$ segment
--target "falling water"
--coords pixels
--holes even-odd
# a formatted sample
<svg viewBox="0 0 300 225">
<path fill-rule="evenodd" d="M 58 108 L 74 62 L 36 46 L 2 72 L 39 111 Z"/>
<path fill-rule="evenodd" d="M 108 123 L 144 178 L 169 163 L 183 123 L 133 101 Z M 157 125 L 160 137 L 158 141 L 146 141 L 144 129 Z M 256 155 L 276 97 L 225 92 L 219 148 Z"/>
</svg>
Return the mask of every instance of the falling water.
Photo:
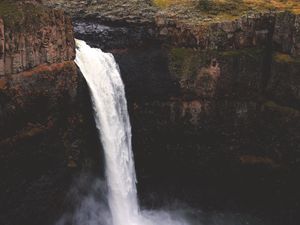
<svg viewBox="0 0 300 225">
<path fill-rule="evenodd" d="M 189 224 L 180 218 L 173 218 L 170 214 L 163 211 L 140 211 L 137 198 L 136 181 L 136 177 L 131 142 L 131 127 L 128 114 L 124 88 L 120 75 L 119 69 L 112 54 L 103 52 L 99 49 L 93 48 L 87 45 L 84 41 L 76 40 L 76 57 L 75 62 L 79 67 L 87 82 L 90 89 L 94 110 L 94 116 L 104 150 L 105 158 L 105 168 L 106 180 L 108 188 L 108 202 L 112 218 L 113 225 L 184 225 Z"/>
<path fill-rule="evenodd" d="M 108 195 L 109 205 L 112 215 L 114 225 L 123 225 L 136 224 L 135 218 L 137 218 L 139 212 L 137 200 L 136 179 L 131 143 L 131 128 L 127 108 L 127 104 L 125 96 L 124 86 L 120 76 L 120 72 L 112 54 L 107 53 L 103 53 L 100 49 L 92 48 L 82 41 L 76 40 L 77 50 L 75 62 L 81 70 L 89 86 L 93 103 L 95 121 L 100 134 L 101 141 L 104 149 L 105 154 L 106 166 L 105 170 L 109 194 Z"/>
</svg>

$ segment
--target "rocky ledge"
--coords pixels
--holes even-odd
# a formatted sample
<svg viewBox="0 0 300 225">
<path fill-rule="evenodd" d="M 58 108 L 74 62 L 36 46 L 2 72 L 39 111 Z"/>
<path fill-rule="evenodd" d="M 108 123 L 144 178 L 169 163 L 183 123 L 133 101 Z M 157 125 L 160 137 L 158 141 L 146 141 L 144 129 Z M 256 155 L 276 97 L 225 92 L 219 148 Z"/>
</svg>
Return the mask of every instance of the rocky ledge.
<svg viewBox="0 0 300 225">
<path fill-rule="evenodd" d="M 84 39 L 97 46 L 108 49 L 140 46 L 151 41 L 183 47 L 191 47 L 203 50 L 230 50 L 263 46 L 273 43 L 276 49 L 295 56 L 300 55 L 300 32 L 299 23 L 300 17 L 298 11 L 294 10 L 290 11 L 283 11 L 288 8 L 281 7 L 270 9 L 264 7 L 254 10 L 248 10 L 241 9 L 236 15 L 211 14 L 200 10 L 197 6 L 196 1 L 187 1 L 191 4 L 181 4 L 165 8 L 161 8 L 154 4 L 155 1 L 133 1 L 135 0 L 125 1 L 116 0 L 108 1 L 80 1 L 76 0 L 68 1 L 59 0 L 57 1 L 43 1 L 46 5 L 57 8 L 62 8 L 72 16 L 75 22 L 75 35 L 80 38 Z"/>
</svg>

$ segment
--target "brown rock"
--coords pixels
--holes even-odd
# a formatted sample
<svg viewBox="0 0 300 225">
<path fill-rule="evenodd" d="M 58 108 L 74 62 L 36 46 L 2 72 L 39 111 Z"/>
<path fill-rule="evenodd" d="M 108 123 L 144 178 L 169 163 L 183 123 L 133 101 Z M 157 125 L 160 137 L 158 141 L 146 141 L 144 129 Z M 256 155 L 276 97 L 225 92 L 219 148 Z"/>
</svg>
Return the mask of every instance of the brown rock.
<svg viewBox="0 0 300 225">
<path fill-rule="evenodd" d="M 273 41 L 276 46 L 278 50 L 282 51 L 282 52 L 291 54 L 295 56 L 300 56 L 300 15 L 295 15 L 287 12 L 285 13 L 280 14 L 276 17 L 276 21 L 274 30 Z"/>
<path fill-rule="evenodd" d="M 25 15 L 23 20 L 18 20 L 18 24 L 12 26 L 8 19 L 2 19 L 0 14 L 0 75 L 7 75 L 21 72 L 29 69 L 44 63 L 59 63 L 64 61 L 73 60 L 75 56 L 75 47 L 73 35 L 73 30 L 71 20 L 62 11 L 58 10 L 45 9 L 44 7 L 24 3 L 24 6 L 18 6 L 18 10 L 22 11 Z M 27 15 L 27 7 L 31 7 L 38 11 L 38 13 L 34 14 L 34 18 L 26 18 L 33 15 Z M 35 24 L 27 24 L 28 20 L 32 19 L 35 21 Z"/>
<path fill-rule="evenodd" d="M 5 79 L 0 79 L 0 89 L 4 89 L 6 85 L 6 83 Z"/>
<path fill-rule="evenodd" d="M 4 65 L 4 60 L 5 44 L 4 27 L 4 23 L 2 19 L 0 17 L 0 76 L 3 75 L 4 75 L 4 70 L 5 72 Z"/>
</svg>

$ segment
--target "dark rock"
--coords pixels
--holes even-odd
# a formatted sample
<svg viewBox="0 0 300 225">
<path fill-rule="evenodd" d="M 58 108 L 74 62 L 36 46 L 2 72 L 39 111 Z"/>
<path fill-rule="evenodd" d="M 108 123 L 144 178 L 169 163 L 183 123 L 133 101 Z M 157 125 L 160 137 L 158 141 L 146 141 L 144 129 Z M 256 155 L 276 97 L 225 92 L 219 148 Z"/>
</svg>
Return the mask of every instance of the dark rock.
<svg viewBox="0 0 300 225">
<path fill-rule="evenodd" d="M 91 173 L 96 170 L 98 174 L 101 156 L 100 157 L 99 145 L 86 83 L 78 71 L 74 62 L 75 50 L 73 31 L 71 21 L 62 11 L 47 9 L 38 5 L 25 2 L 14 3 L 3 1 L 0 5 L 0 163 L 1 176 L 0 189 L 0 222 L 7 225 L 28 224 L 53 224 L 70 206 L 67 196 L 74 178 L 84 171 Z M 16 12 L 20 12 L 21 18 L 15 18 L 20 14 Z M 2 11 L 4 3 L 6 11 Z"/>
</svg>

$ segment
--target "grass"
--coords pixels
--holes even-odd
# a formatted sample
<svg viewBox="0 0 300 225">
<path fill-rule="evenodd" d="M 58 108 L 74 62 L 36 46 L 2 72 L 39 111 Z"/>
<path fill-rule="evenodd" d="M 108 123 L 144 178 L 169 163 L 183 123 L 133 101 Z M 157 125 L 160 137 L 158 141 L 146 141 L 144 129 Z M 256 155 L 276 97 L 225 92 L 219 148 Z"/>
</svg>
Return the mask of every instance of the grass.
<svg viewBox="0 0 300 225">
<path fill-rule="evenodd" d="M 298 57 L 292 57 L 291 55 L 277 52 L 273 54 L 273 58 L 275 62 L 280 63 L 289 63 L 287 64 L 296 63 L 300 63 L 300 58 Z"/>
<path fill-rule="evenodd" d="M 21 4 L 14 1 L 6 0 L 4 0 L 0 2 L 0 17 L 4 20 L 5 28 L 8 29 L 12 28 L 15 31 L 29 31 L 37 26 L 43 24 L 40 22 L 45 21 L 50 19 L 49 15 L 45 8 L 41 6 L 30 4 Z"/>
<path fill-rule="evenodd" d="M 190 1 L 188 0 L 153 0 L 154 5 L 160 7 L 160 8 L 164 8 L 174 5 L 180 5 L 188 3 L 189 5 Z"/>
<path fill-rule="evenodd" d="M 264 48 L 247 48 L 243 49 L 235 50 L 231 50 L 220 52 L 221 57 L 222 56 L 229 57 L 235 57 L 246 56 L 253 59 L 257 59 L 259 60 L 261 59 L 256 57 L 259 55 L 262 55 L 265 50 Z"/>
<path fill-rule="evenodd" d="M 278 104 L 272 101 L 268 101 L 263 104 L 266 108 L 275 112 L 281 113 L 283 115 L 294 117 L 298 117 L 300 116 L 300 112 L 297 110 L 293 108 L 285 106 L 278 105 Z"/>
<path fill-rule="evenodd" d="M 202 12 L 212 15 L 222 15 L 226 16 L 231 15 L 239 15 L 247 11 L 251 11 L 274 10 L 281 10 L 290 11 L 296 14 L 300 14 L 300 4 L 299 0 L 180 0 L 153 0 L 154 5 L 161 8 L 167 8 L 175 5 L 180 6 L 187 6 L 192 9 L 199 10 Z"/>
<path fill-rule="evenodd" d="M 251 60 L 252 63 L 256 62 L 261 61 L 264 54 L 265 49 L 261 48 L 250 48 L 228 51 L 212 50 L 208 51 L 202 50 L 198 50 L 187 48 L 174 47 L 169 49 L 168 55 L 169 57 L 169 68 L 172 73 L 181 78 L 192 77 L 196 74 L 199 68 L 210 66 L 211 60 L 215 58 L 222 62 L 230 62 L 234 59 L 238 58 L 242 58 L 245 60 Z"/>
<path fill-rule="evenodd" d="M 0 17 L 3 18 L 4 21 L 6 26 L 12 26 L 22 20 L 23 16 L 21 12 L 18 8 L 16 4 L 13 2 L 3 1 L 1 2 L 0 3 Z"/>
<path fill-rule="evenodd" d="M 169 62 L 170 70 L 172 71 L 179 77 L 181 78 L 186 77 L 184 78 L 192 76 L 195 72 L 196 72 L 198 60 L 198 56 L 197 52 L 193 51 L 192 49 L 186 48 L 172 48 L 169 53 L 169 57 L 170 63 Z"/>
<path fill-rule="evenodd" d="M 281 166 L 277 164 L 274 160 L 274 159 L 267 157 L 263 156 L 251 155 L 244 155 L 239 157 L 241 163 L 243 164 L 254 165 L 256 164 L 261 165 L 270 166 L 274 168 Z"/>
</svg>

